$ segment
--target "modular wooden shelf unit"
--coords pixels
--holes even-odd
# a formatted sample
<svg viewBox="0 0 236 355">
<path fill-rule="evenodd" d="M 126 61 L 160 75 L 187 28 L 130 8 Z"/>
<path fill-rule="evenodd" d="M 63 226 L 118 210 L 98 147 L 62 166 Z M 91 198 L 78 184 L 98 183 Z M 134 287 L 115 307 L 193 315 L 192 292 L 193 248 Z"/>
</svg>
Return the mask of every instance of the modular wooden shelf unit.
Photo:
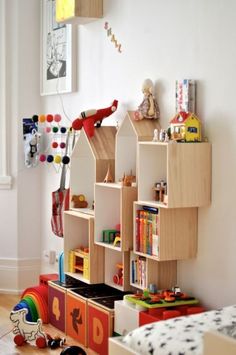
<svg viewBox="0 0 236 355">
<path fill-rule="evenodd" d="M 176 260 L 186 259 L 195 257 L 197 252 L 197 224 L 198 208 L 163 208 L 159 207 L 157 214 L 152 212 L 144 211 L 145 215 L 138 217 L 143 211 L 143 206 L 150 207 L 150 205 L 138 202 L 134 202 L 134 239 L 133 244 L 135 253 L 157 261 Z M 155 220 L 152 219 L 154 215 Z"/>
<path fill-rule="evenodd" d="M 133 203 L 137 198 L 137 187 L 124 187 L 119 184 L 111 183 L 95 183 L 95 228 L 94 235 L 96 244 L 119 251 L 128 251 L 132 247 L 133 239 L 132 241 L 133 229 L 133 215 L 132 211 L 133 207 Z M 114 230 L 119 223 L 120 227 L 120 232 L 121 240 L 119 246 L 114 246 L 114 243 L 107 243 L 103 242 L 103 230 Z"/>
<path fill-rule="evenodd" d="M 152 206 L 173 208 L 188 207 L 199 207 L 209 205 L 211 197 L 211 145 L 208 143 L 179 143 L 171 142 L 167 143 L 157 142 L 139 142 L 138 149 L 138 198 L 140 203 Z M 153 193 L 153 187 L 161 181 L 165 181 L 167 188 L 167 204 L 154 200 Z"/>
<path fill-rule="evenodd" d="M 76 212 L 76 211 L 64 211 L 64 255 L 65 261 L 64 270 L 67 275 L 86 283 L 100 283 L 104 281 L 104 249 L 94 244 L 94 217 L 85 213 Z M 88 253 L 83 252 L 83 248 L 88 248 Z M 99 265 L 99 267 L 94 267 L 94 265 Z"/>
</svg>

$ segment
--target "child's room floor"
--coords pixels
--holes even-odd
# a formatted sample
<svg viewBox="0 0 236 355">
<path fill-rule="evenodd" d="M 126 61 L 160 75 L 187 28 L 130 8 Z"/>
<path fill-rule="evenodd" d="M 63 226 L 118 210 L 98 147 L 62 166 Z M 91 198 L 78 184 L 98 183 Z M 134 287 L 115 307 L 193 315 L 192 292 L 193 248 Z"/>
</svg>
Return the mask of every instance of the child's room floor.
<svg viewBox="0 0 236 355">
<path fill-rule="evenodd" d="M 27 344 L 18 348 L 13 341 L 14 336 L 11 330 L 13 328 L 9 316 L 10 312 L 13 308 L 19 301 L 19 296 L 13 295 L 0 294 L 0 355 L 8 355 L 31 354 L 52 354 L 56 355 L 61 354 L 62 348 L 54 349 L 52 350 L 48 348 L 41 349 L 37 348 L 34 344 Z M 77 345 L 82 347 L 80 344 L 70 337 L 66 337 L 64 333 L 61 332 L 52 326 L 48 324 L 43 326 L 44 332 L 49 334 L 53 337 L 58 335 L 66 338 L 66 345 Z M 85 349 L 87 355 L 96 355 L 92 350 Z"/>
</svg>

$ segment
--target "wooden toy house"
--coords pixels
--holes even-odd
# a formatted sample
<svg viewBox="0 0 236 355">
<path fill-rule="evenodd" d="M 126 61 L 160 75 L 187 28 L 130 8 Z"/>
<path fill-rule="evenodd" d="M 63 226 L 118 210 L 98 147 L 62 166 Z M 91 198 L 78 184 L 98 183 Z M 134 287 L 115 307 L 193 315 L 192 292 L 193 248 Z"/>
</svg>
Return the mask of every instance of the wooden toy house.
<svg viewBox="0 0 236 355">
<path fill-rule="evenodd" d="M 159 121 L 155 120 L 149 120 L 145 119 L 138 121 L 133 120 L 134 111 L 128 111 L 117 132 L 116 139 L 116 147 L 115 156 L 116 160 L 115 171 L 115 179 L 117 182 L 122 179 L 124 175 L 130 175 L 132 174 L 137 176 L 136 168 L 137 154 L 137 141 L 152 141 L 154 133 L 154 129 L 160 129 Z"/>
<path fill-rule="evenodd" d="M 179 141 L 194 142 L 200 142 L 201 140 L 201 123 L 199 119 L 194 113 L 186 112 L 182 111 L 177 114 L 170 122 L 171 138 L 173 140 Z"/>
<path fill-rule="evenodd" d="M 115 143 L 116 127 L 105 126 L 95 129 L 95 134 L 91 138 L 87 136 L 84 130 L 82 130 L 71 155 L 70 191 L 70 196 L 79 195 L 83 194 L 88 204 L 90 211 L 94 200 L 94 183 L 103 181 L 107 173 L 108 167 L 114 178 L 115 152 Z M 74 208 L 73 202 L 70 200 L 70 209 Z M 85 209 L 82 209 L 82 212 L 89 212 Z"/>
</svg>

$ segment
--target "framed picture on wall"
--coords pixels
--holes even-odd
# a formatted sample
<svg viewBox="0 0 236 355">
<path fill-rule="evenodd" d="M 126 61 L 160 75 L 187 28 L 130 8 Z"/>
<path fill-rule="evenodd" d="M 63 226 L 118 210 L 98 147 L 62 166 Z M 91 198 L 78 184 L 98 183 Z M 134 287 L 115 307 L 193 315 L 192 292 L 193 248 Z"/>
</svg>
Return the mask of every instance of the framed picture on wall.
<svg viewBox="0 0 236 355">
<path fill-rule="evenodd" d="M 41 70 L 40 91 L 41 95 L 47 95 L 67 93 L 74 91 L 75 89 L 74 79 L 76 74 L 75 69 L 74 50 L 75 52 L 74 44 L 75 40 L 72 31 L 72 25 L 68 24 L 58 23 L 56 21 L 56 0 L 41 0 Z"/>
</svg>

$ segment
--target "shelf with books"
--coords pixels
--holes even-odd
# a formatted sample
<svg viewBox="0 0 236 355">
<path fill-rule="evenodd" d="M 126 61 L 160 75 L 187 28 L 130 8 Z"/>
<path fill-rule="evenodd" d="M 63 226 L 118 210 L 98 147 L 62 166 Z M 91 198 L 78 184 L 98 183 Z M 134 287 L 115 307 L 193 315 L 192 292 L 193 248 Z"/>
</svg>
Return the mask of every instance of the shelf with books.
<svg viewBox="0 0 236 355">
<path fill-rule="evenodd" d="M 113 183 L 95 183 L 95 215 L 94 238 L 96 244 L 117 251 L 127 251 L 132 248 L 133 238 L 133 220 L 132 222 L 133 215 L 132 213 L 133 203 L 137 198 L 137 187 L 128 187 Z"/>
<path fill-rule="evenodd" d="M 94 244 L 94 217 L 85 213 L 76 212 L 76 211 L 69 210 L 64 212 L 64 270 L 66 274 L 74 278 L 87 283 L 100 283 L 104 281 L 104 249 Z M 99 266 L 99 268 L 93 268 L 94 264 Z"/>
<path fill-rule="evenodd" d="M 144 290 L 144 289 L 148 288 L 150 284 L 155 284 L 159 289 L 163 289 L 168 288 L 172 285 L 175 285 L 177 280 L 177 261 L 168 261 L 158 262 L 144 256 L 140 256 L 133 252 L 130 252 L 130 285 L 136 288 Z"/>
<path fill-rule="evenodd" d="M 171 208 L 188 207 L 198 207 L 210 204 L 211 194 L 211 144 L 206 142 L 198 143 L 153 142 L 139 142 L 138 145 L 138 193 L 138 199 L 154 206 Z"/>
<path fill-rule="evenodd" d="M 134 240 L 133 244 L 135 253 L 157 261 L 178 260 L 192 258 L 196 256 L 197 248 L 197 208 L 173 208 L 169 209 L 165 208 L 154 208 L 148 205 L 144 205 L 138 201 L 134 203 Z"/>
<path fill-rule="evenodd" d="M 130 264 L 129 255 L 129 251 L 121 252 L 114 250 L 106 248 L 105 249 L 105 281 L 104 279 L 105 284 L 118 289 L 121 291 L 126 291 L 130 290 L 129 268 Z"/>
</svg>

